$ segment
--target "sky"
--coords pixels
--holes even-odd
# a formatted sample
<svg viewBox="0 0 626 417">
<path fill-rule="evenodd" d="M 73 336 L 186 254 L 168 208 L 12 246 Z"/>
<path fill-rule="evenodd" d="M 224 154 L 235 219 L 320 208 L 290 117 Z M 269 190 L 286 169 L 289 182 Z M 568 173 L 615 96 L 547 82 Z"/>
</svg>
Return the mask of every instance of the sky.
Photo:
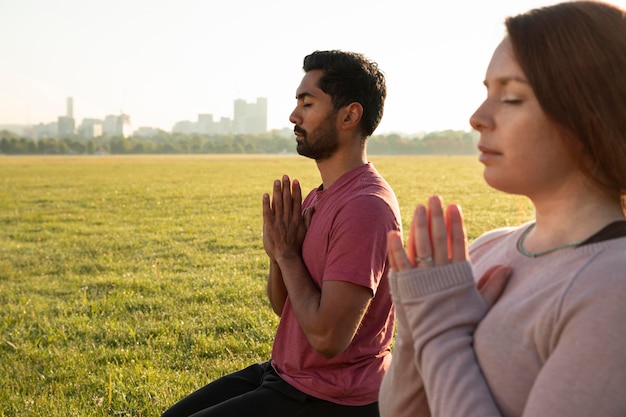
<svg viewBox="0 0 626 417">
<path fill-rule="evenodd" d="M 306 2 L 297 0 L 106 0 L 0 0 L 0 124 L 35 124 L 52 122 L 66 113 L 66 97 L 73 97 L 75 118 L 78 124 L 85 118 L 104 119 L 105 115 L 125 113 L 130 115 L 133 128 L 148 126 L 170 131 L 176 122 L 184 120 L 196 121 L 199 113 L 213 114 L 214 118 L 233 117 L 233 101 L 240 98 L 253 103 L 259 96 L 268 98 L 268 129 L 292 128 L 288 118 L 295 104 L 295 91 L 303 75 L 302 62 L 304 56 L 316 50 L 337 49 L 361 52 L 380 66 L 386 76 L 388 93 L 383 119 L 376 133 L 416 133 L 450 129 L 470 131 L 469 118 L 486 94 L 482 81 L 493 51 L 504 36 L 504 19 L 508 16 L 557 2 L 544 0 L 437 0 L 433 1 L 385 0 L 320 0 Z M 612 0 L 614 4 L 626 9 L 626 0 Z"/>
</svg>

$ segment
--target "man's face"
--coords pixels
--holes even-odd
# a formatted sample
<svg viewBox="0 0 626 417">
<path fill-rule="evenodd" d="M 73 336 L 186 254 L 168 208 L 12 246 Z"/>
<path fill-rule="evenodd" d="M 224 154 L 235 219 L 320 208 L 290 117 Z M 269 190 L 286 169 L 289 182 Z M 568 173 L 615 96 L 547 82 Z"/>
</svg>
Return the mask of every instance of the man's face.
<svg viewBox="0 0 626 417">
<path fill-rule="evenodd" d="M 339 147 L 339 142 L 337 124 L 337 113 L 334 109 L 330 96 L 317 87 L 319 78 L 323 75 L 320 70 L 312 70 L 305 74 L 296 93 L 297 104 L 289 119 L 294 125 L 294 131 L 297 143 L 297 152 L 302 155 L 318 161 L 330 158 Z"/>
</svg>

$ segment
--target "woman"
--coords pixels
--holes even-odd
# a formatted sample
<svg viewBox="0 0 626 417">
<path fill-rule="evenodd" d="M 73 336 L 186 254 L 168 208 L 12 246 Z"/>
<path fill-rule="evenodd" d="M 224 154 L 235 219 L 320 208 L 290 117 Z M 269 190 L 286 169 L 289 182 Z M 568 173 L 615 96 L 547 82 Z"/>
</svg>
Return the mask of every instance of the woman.
<svg viewBox="0 0 626 417">
<path fill-rule="evenodd" d="M 506 20 L 507 36 L 496 49 L 486 73 L 487 98 L 470 119 L 472 126 L 480 132 L 479 150 L 486 183 L 500 191 L 527 196 L 535 206 L 535 220 L 520 227 L 495 230 L 478 238 L 467 251 L 462 212 L 453 204 L 444 210 L 441 198 L 435 196 L 416 208 L 405 253 L 399 233 L 389 233 L 390 279 L 399 324 L 391 369 L 386 374 L 380 394 L 381 416 L 626 416 L 626 223 L 624 215 L 624 197 L 626 189 L 626 19 L 624 11 L 608 4 L 580 1 L 540 8 Z"/>
</svg>

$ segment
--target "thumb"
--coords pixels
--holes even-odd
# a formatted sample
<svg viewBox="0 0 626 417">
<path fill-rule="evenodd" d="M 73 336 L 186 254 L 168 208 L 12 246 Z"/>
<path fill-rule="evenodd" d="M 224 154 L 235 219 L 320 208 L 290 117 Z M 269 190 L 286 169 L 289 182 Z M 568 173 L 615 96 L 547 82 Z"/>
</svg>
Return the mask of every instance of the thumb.
<svg viewBox="0 0 626 417">
<path fill-rule="evenodd" d="M 314 212 L 314 208 L 313 206 L 305 209 L 303 215 L 305 227 L 308 229 L 311 223 L 312 217 Z"/>
</svg>

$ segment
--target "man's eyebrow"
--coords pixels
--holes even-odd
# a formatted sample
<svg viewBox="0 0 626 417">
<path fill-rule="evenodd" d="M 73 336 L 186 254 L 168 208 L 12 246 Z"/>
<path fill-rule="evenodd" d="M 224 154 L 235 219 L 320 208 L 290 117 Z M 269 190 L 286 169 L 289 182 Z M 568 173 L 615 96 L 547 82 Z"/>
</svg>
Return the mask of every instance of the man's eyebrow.
<svg viewBox="0 0 626 417">
<path fill-rule="evenodd" d="M 528 84 L 528 82 L 525 78 L 518 76 L 505 76 L 503 77 L 499 77 L 495 79 L 496 84 L 503 86 L 512 81 Z M 488 80 L 484 80 L 483 83 L 488 88 L 489 84 Z"/>
<path fill-rule="evenodd" d="M 308 97 L 314 97 L 314 95 L 308 92 L 303 92 L 296 95 L 296 97 L 297 100 L 302 100 Z"/>
</svg>

